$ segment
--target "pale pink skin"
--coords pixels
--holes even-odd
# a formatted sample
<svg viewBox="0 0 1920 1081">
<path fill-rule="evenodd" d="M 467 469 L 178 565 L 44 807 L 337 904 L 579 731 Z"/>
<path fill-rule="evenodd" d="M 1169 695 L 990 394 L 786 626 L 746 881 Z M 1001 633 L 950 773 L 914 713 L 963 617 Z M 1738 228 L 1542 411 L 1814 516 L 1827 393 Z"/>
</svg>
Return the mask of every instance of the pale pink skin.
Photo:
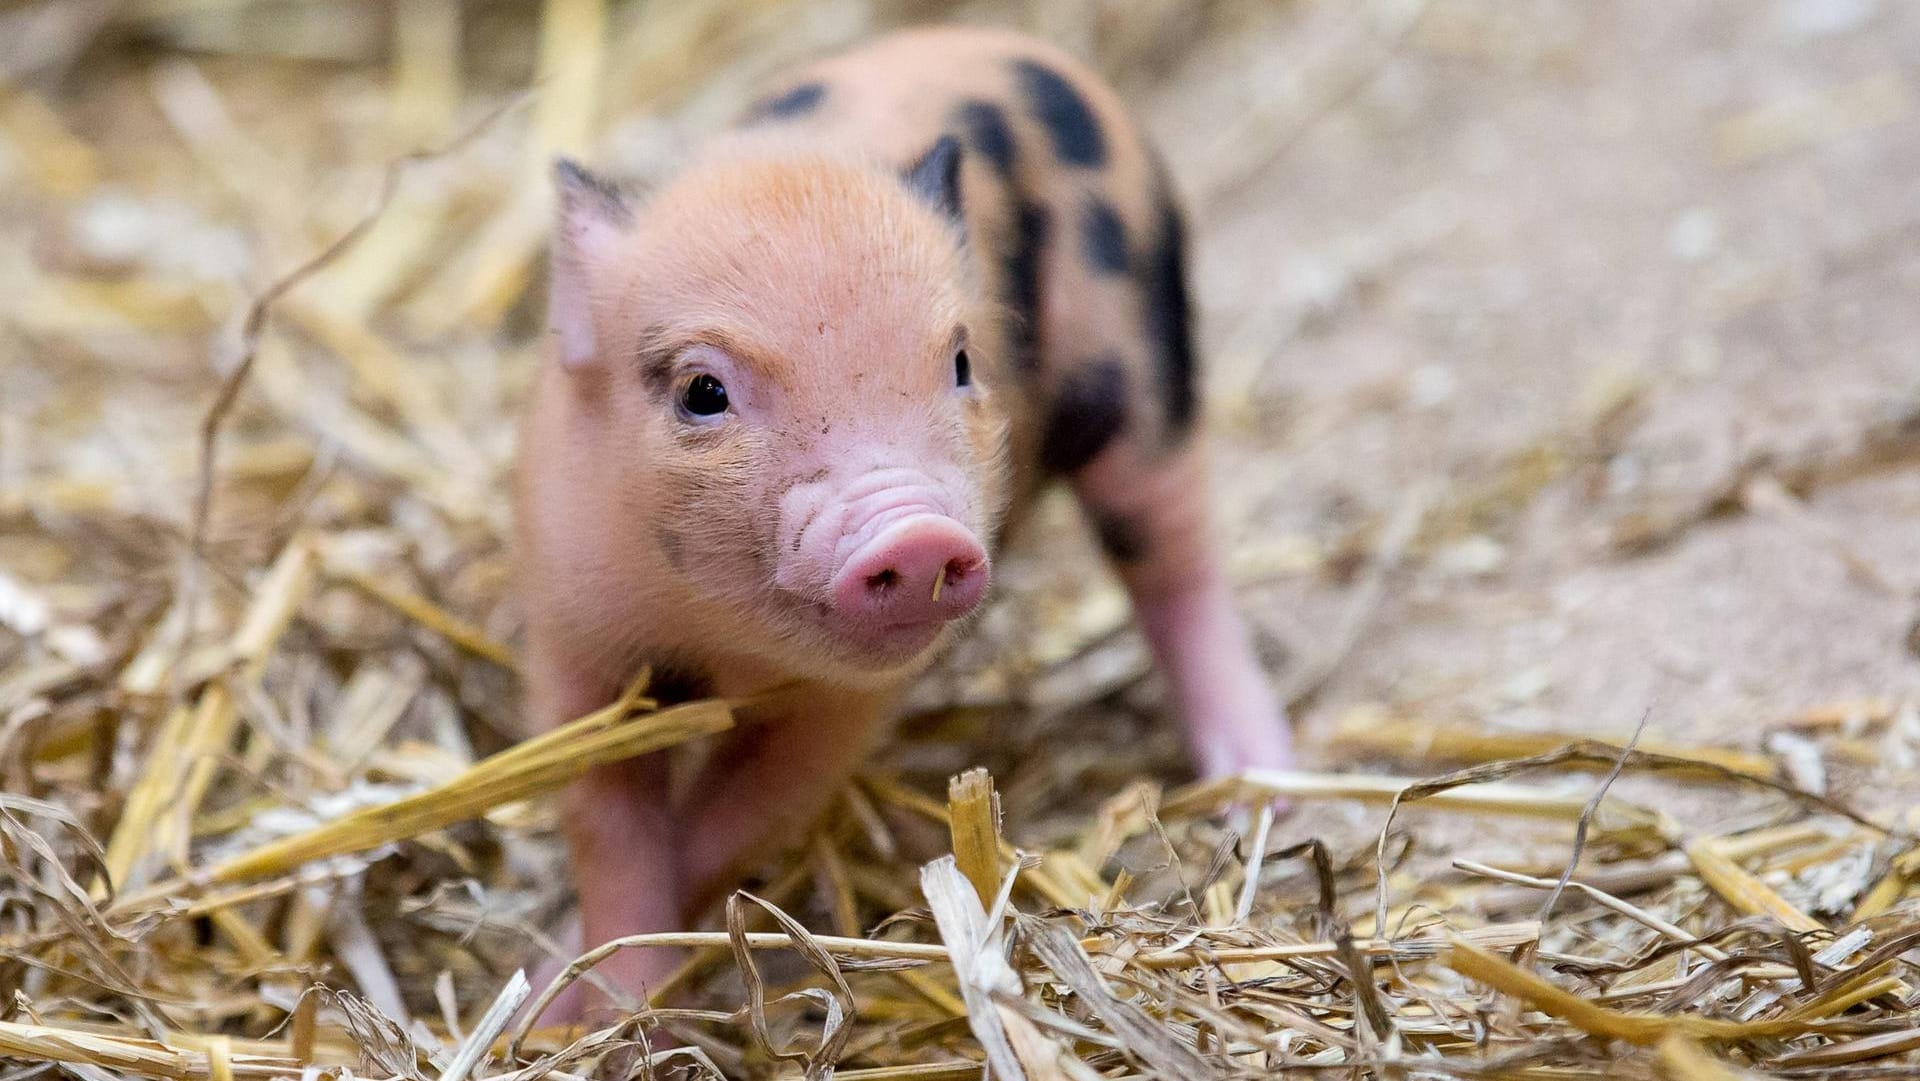
<svg viewBox="0 0 1920 1081">
<path fill-rule="evenodd" d="M 584 943 L 688 925 L 690 911 L 817 817 L 883 734 L 904 688 L 975 612 L 991 581 L 991 549 L 1041 482 L 1033 463 L 1038 413 L 1010 368 L 1003 314 L 950 218 L 901 183 L 898 170 L 933 139 L 883 110 L 851 118 L 825 142 L 777 132 L 730 135 L 645 201 L 623 198 L 563 170 L 551 309 L 555 358 L 540 373 L 524 434 L 518 496 L 522 580 L 529 616 L 525 665 L 531 711 L 543 726 L 563 724 L 607 704 L 643 663 L 704 678 L 703 692 L 760 701 L 683 805 L 671 805 L 660 759 L 596 769 L 570 788 L 564 805 Z M 1286 721 L 1249 645 L 1209 532 L 1201 440 L 1166 448 L 1143 436 L 1119 438 L 1068 479 L 1095 514 L 1127 517 L 1143 538 L 1147 557 L 1118 565 L 1204 774 L 1289 764 Z M 1117 192 L 1145 184 L 1147 161 L 1113 95 L 1065 57 L 1005 33 L 944 30 L 898 36 L 838 62 L 835 85 L 879 96 L 914 79 L 921 97 L 967 93 L 965 51 L 985 61 L 1032 53 L 1074 75 L 1112 133 Z M 1071 358 L 1045 343 L 1112 340 L 1123 299 L 1051 251 L 1040 338 L 1049 380 Z M 679 961 L 671 951 L 622 950 L 598 970 L 638 999 Z M 731 406 L 719 419 L 690 416 L 678 407 L 683 388 L 700 373 L 723 382 Z M 966 206 L 971 236 L 992 236 L 1007 207 L 975 196 L 970 178 Z M 974 386 L 955 386 L 953 353 L 965 346 L 973 360 Z M 554 1021 L 581 1009 L 577 994 L 546 1013 Z M 928 49 L 948 63 L 915 62 Z"/>
</svg>

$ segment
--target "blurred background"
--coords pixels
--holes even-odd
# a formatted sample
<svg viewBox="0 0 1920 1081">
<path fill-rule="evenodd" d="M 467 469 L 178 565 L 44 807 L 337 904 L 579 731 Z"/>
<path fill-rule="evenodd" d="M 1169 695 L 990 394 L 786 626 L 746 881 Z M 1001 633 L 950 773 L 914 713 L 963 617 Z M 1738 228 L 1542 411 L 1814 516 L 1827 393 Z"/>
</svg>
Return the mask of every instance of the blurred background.
<svg viewBox="0 0 1920 1081">
<path fill-rule="evenodd" d="M 278 310 L 227 433 L 212 539 L 236 569 L 265 558 L 301 523 L 355 533 L 367 559 L 409 562 L 413 585 L 509 638 L 499 557 L 516 401 L 536 363 L 549 154 L 565 149 L 632 177 L 664 172 L 782 65 L 893 25 L 944 18 L 1016 25 L 1069 46 L 1114 78 L 1162 144 L 1199 223 L 1195 275 L 1222 466 L 1219 504 L 1252 613 L 1312 735 L 1357 707 L 1460 712 L 1509 726 L 1624 729 L 1651 707 L 1654 728 L 1732 740 L 1761 721 L 1840 699 L 1900 700 L 1920 685 L 1917 427 L 1920 125 L 1914 116 L 1920 11 L 1875 0 L 1609 4 L 1444 0 L 1363 3 L 1075 1 L 1044 5 L 839 2 L 306 3 L 271 0 L 12 3 L 0 17 L 0 263 L 11 286 L 0 299 L 0 569 L 77 621 L 175 563 L 192 502 L 197 424 L 237 347 L 246 302 L 365 216 L 399 155 L 458 144 L 410 168 L 372 230 Z M 1120 623 L 1119 601 L 1091 558 L 1065 578 L 1029 570 L 1024 611 L 999 613 L 984 638 L 1044 676 Z M 1139 663 L 1125 641 L 1064 682 L 1120 686 Z M 934 694 L 984 702 L 1012 693 L 998 677 Z M 1045 527 L 1079 536 L 1063 503 Z"/>
<path fill-rule="evenodd" d="M 1160 142 L 1196 219 L 1196 287 L 1217 445 L 1217 504 L 1244 602 L 1316 769 L 1378 761 L 1433 724 L 1623 737 L 1645 713 L 1662 739 L 1770 754 L 1797 780 L 1887 810 L 1910 804 L 1920 743 L 1920 201 L 1920 6 L 1883 0 L 1586 3 L 1504 0 L 935 3 L 908 0 L 292 2 L 288 0 L 20 0 L 0 10 L 0 580 L 0 774 L 8 791 L 56 793 L 102 838 L 111 837 L 172 696 L 235 659 L 233 635 L 269 564 L 297 535 L 321 538 L 324 577 L 240 710 L 252 738 L 217 767 L 250 780 L 190 790 L 196 837 L 235 828 L 231 797 L 286 787 L 338 797 L 443 777 L 521 734 L 516 685 L 494 649 L 517 634 L 504 537 L 516 407 L 539 355 L 549 155 L 567 150 L 627 177 L 663 174 L 783 65 L 894 25 L 945 19 L 1013 25 L 1068 46 L 1113 79 Z M 1035 530 L 1085 559 L 1014 560 L 982 629 L 926 683 L 889 767 L 934 779 L 977 761 L 994 766 L 1013 818 L 1042 833 L 1134 780 L 1188 775 L 1117 593 L 1066 500 L 1053 500 Z M 221 429 L 203 576 L 185 605 L 202 421 L 225 375 L 254 358 Z M 1633 778 L 1623 783 L 1706 828 L 1734 828 L 1772 813 L 1767 799 Z M 242 329 L 250 301 L 379 209 L 364 235 L 279 300 L 252 350 Z M 131 882 L 165 861 L 138 845 L 120 850 Z"/>
</svg>

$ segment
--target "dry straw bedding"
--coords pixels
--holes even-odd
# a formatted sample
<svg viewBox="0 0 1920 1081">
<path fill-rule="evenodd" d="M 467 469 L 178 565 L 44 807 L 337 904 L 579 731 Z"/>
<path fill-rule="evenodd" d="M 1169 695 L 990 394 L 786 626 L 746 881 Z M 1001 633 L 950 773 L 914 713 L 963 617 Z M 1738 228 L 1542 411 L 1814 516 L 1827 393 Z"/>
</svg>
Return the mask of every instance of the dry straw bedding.
<svg viewBox="0 0 1920 1081">
<path fill-rule="evenodd" d="M 681 5 L 623 24 L 588 0 L 553 0 L 542 14 L 540 94 L 464 115 L 455 58 L 467 8 L 433 1 L 403 5 L 394 22 L 392 124 L 402 139 L 473 125 L 438 153 L 352 170 L 356 198 L 289 215 L 287 167 L 223 95 L 279 93 L 170 53 L 104 94 L 141 92 L 185 157 L 155 182 L 212 188 L 257 225 L 276 277 L 198 279 L 146 251 L 109 265 L 80 238 L 37 259 L 19 341 L 64 358 L 102 395 L 151 393 L 122 364 L 136 346 L 202 361 L 210 339 L 227 375 L 152 408 L 177 430 L 168 487 L 102 472 L 82 447 L 0 495 L 9 537 L 0 569 L 0 989 L 4 1076 L 289 1077 L 528 1078 L 644 1070 L 674 1076 L 1113 1078 L 1275 1074 L 1399 1077 L 1905 1077 L 1920 1069 L 1920 823 L 1900 808 L 1856 809 L 1777 779 L 1774 760 L 1740 749 L 1510 736 L 1407 718 L 1358 717 L 1335 737 L 1347 754 L 1398 763 L 1406 775 L 1273 773 L 1172 790 L 1149 778 L 1045 822 L 1004 821 L 993 779 L 972 770 L 940 792 L 896 754 L 861 779 L 801 846 L 718 907 L 709 928 L 612 944 L 686 951 L 680 974 L 645 1002 L 577 1031 L 529 1027 L 522 1008 L 589 974 L 595 950 L 543 988 L 516 968 L 560 948 L 545 935 L 561 893 L 552 794 L 583 768 L 665 748 L 710 745 L 735 723 L 730 702 L 653 708 L 642 672 L 623 700 L 554 732 L 518 743 L 500 491 L 509 449 L 499 423 L 538 345 L 521 320 L 545 219 L 530 178 L 551 148 L 587 145 L 599 112 L 669 106 L 699 72 L 743 85 L 753 66 L 731 62 L 784 5 Z M 24 81 L 0 119 L 40 199 L 82 199 L 126 163 Z M 142 5 L 32 29 L 96 59 L 121 34 L 200 35 L 201 49 L 262 50 L 236 4 Z M 1615 776 L 1683 777 L 1696 789 L 1769 792 L 1770 818 L 1736 834 L 1698 836 L 1649 801 L 1610 794 Z M 1906 723 L 1900 704 L 1861 700 L 1794 718 L 1802 744 L 1871 737 Z M 1525 824 L 1547 842 L 1476 860 L 1422 847 L 1420 831 L 1449 811 L 1495 835 Z M 1370 807 L 1362 834 L 1296 844 L 1275 796 L 1300 820 L 1324 805 Z M 676 130 L 626 148 L 636 170 L 671 156 Z M 1101 708 L 1115 688 L 1090 680 L 1050 708 Z"/>
</svg>

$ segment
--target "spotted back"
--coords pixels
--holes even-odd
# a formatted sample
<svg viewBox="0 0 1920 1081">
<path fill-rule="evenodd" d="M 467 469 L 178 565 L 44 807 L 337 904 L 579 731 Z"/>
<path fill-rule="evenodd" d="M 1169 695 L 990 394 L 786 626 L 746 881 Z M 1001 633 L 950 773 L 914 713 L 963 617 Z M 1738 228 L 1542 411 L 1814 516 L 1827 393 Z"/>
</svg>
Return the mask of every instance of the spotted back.
<svg viewBox="0 0 1920 1081">
<path fill-rule="evenodd" d="M 994 382 L 1010 414 L 1017 494 L 1029 493 L 1050 476 L 1075 476 L 1124 444 L 1138 457 L 1151 457 L 1183 444 L 1199 408 L 1182 216 L 1165 170 L 1112 90 L 1082 64 L 1060 51 L 1008 31 L 937 27 L 886 36 L 807 66 L 774 85 L 742 118 L 743 131 L 813 136 L 868 151 L 903 168 L 922 157 L 943 135 L 957 136 L 963 147 L 961 206 L 979 285 L 998 300 L 999 326 L 973 330 L 982 377 Z"/>
</svg>

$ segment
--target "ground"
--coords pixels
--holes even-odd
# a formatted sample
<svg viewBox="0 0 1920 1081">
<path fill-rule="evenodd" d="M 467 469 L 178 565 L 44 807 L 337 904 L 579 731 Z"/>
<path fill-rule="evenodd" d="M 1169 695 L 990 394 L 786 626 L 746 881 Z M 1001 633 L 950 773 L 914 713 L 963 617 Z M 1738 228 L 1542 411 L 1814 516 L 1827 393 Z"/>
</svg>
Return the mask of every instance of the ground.
<svg viewBox="0 0 1920 1081">
<path fill-rule="evenodd" d="M 1647 714 L 1650 733 L 1683 742 L 1758 746 L 1766 729 L 1816 707 L 1862 699 L 1907 700 L 1920 685 L 1920 664 L 1909 645 L 1920 543 L 1915 417 L 1920 411 L 1920 364 L 1903 315 L 1920 269 L 1910 244 L 1920 213 L 1899 179 L 1919 164 L 1912 109 L 1914 11 L 1895 5 L 1438 4 L 1406 30 L 1375 12 L 1285 9 L 1246 18 L 1230 47 L 1197 50 L 1144 93 L 1146 115 L 1197 203 L 1199 295 L 1212 369 L 1221 516 L 1246 579 L 1245 608 L 1276 643 L 1282 680 L 1337 651 L 1323 687 L 1297 714 L 1314 767 L 1341 768 L 1344 748 L 1321 743 L 1356 706 L 1621 739 Z M 1355 558 L 1397 517 L 1423 524 L 1372 602 L 1357 596 Z M 1255 146 L 1186 117 L 1253 115 L 1287 101 L 1283 136 Z M 1871 803 L 1903 796 L 1909 773 L 1854 777 Z M 1335 631 L 1352 611 L 1366 619 L 1350 650 Z"/>
<path fill-rule="evenodd" d="M 1782 712 L 1846 697 L 1911 695 L 1920 669 L 1905 644 L 1919 541 L 1911 470 L 1875 469 L 1806 486 L 1807 512 L 1834 540 L 1776 513 L 1704 514 L 1752 478 L 1849 461 L 1866 436 L 1915 411 L 1920 369 L 1902 312 L 1920 266 L 1910 246 L 1916 207 L 1898 191 L 1920 145 L 1907 136 L 1912 11 L 1896 5 L 1644 5 L 1567 9 L 1543 5 L 1436 5 L 1403 53 L 1235 199 L 1205 208 L 1211 244 L 1202 268 L 1216 342 L 1261 340 L 1239 327 L 1273 319 L 1272 282 L 1302 310 L 1344 276 L 1351 282 L 1283 344 L 1259 348 L 1257 384 L 1292 422 L 1228 440 L 1234 474 L 1278 480 L 1239 521 L 1243 537 L 1285 528 L 1323 539 L 1354 518 L 1386 517 L 1407 492 L 1485 485 L 1544 444 L 1575 440 L 1563 472 L 1464 530 L 1435 530 L 1436 551 L 1390 589 L 1362 648 L 1331 681 L 1317 716 L 1364 699 L 1458 702 L 1523 724 L 1622 731 L 1649 709 L 1655 726 L 1683 739 L 1739 741 Z M 1277 598 L 1280 611 L 1325 612 L 1340 597 L 1317 582 Z M 1878 584 L 1846 571 L 1848 550 L 1879 571 Z M 1605 435 L 1594 433 L 1598 403 L 1615 406 Z M 1184 90 L 1168 109 L 1195 108 Z"/>
</svg>

